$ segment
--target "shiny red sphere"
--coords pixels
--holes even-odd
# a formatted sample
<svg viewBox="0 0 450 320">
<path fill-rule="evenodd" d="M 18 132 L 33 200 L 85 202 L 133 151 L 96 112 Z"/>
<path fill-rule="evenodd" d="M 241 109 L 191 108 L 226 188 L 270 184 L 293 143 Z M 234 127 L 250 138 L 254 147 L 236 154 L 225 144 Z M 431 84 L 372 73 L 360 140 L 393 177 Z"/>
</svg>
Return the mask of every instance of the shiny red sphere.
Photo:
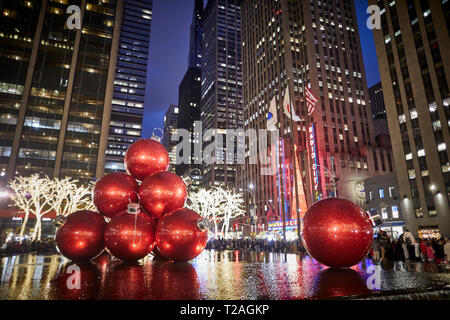
<svg viewBox="0 0 450 320">
<path fill-rule="evenodd" d="M 127 172 L 137 179 L 141 181 L 148 176 L 156 173 L 160 171 L 166 171 L 168 168 L 170 159 L 167 151 L 161 143 L 152 139 L 142 139 L 133 143 L 128 149 L 125 155 L 124 161 Z"/>
<path fill-rule="evenodd" d="M 304 245 L 310 255 L 322 264 L 332 267 L 347 267 L 352 266 L 361 261 L 368 252 L 371 247 L 373 236 L 372 224 L 365 213 L 366 212 L 350 201 L 336 198 L 328 198 L 314 204 L 306 213 L 303 220 L 303 232 L 302 237 Z"/>
<path fill-rule="evenodd" d="M 108 223 L 104 236 L 106 247 L 115 257 L 125 261 L 133 261 L 141 259 L 148 255 L 153 249 L 155 245 L 155 237 L 154 233 L 155 227 L 153 221 L 146 213 L 142 212 L 135 214 L 130 214 L 126 211 L 119 214 Z"/>
<path fill-rule="evenodd" d="M 137 191 L 139 186 L 136 180 L 131 175 L 124 173 L 111 173 L 96 181 L 93 193 L 93 200 L 94 204 L 100 213 L 110 218 L 114 217 L 118 213 L 127 209 L 127 206 L 130 202 L 135 203 L 138 199 Z"/>
<path fill-rule="evenodd" d="M 207 230 L 201 230 L 198 226 L 198 222 L 202 219 L 201 216 L 191 209 L 182 208 L 169 213 L 159 220 L 155 233 L 157 246 L 162 256 L 173 261 L 188 261 L 199 255 L 204 249 L 206 245 L 208 237 L 208 233 Z"/>
<path fill-rule="evenodd" d="M 172 211 L 183 207 L 187 197 L 187 192 L 185 183 L 180 177 L 173 173 L 169 172 L 159 172 L 144 179 L 144 180 L 139 188 L 139 193 L 140 203 L 147 213 L 148 213 L 157 219 Z"/>
<path fill-rule="evenodd" d="M 103 237 L 106 226 L 106 220 L 99 214 L 92 211 L 79 211 L 69 215 L 66 220 L 63 226 L 59 228 L 56 234 L 56 242 L 59 252 L 64 256 L 74 261 L 84 261 L 89 260 L 99 255 L 104 250 L 105 246 Z"/>
</svg>

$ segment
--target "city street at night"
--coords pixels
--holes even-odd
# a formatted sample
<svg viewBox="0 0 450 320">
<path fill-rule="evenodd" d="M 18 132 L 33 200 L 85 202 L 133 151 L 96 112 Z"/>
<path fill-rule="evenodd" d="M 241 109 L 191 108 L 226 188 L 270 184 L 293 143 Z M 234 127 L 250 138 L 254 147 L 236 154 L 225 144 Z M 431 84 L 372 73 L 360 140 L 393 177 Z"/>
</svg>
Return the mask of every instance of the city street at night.
<svg viewBox="0 0 450 320">
<path fill-rule="evenodd" d="M 38 255 L 32 254 L 4 257 L 0 260 L 0 299 L 44 300 L 89 299 L 145 299 L 168 300 L 178 299 L 189 300 L 274 300 L 343 298 L 347 297 L 364 299 L 415 296 L 429 299 L 450 297 L 450 270 L 432 264 L 419 262 L 397 262 L 387 261 L 375 266 L 369 258 L 349 269 L 330 269 L 305 256 L 301 259 L 299 255 L 262 252 L 248 252 L 207 250 L 190 263 L 174 263 L 150 256 L 135 264 L 124 264 L 117 260 L 111 262 L 109 255 L 105 254 L 89 263 L 79 265 L 81 273 L 81 289 L 68 289 L 67 282 L 71 272 L 66 272 L 73 263 L 58 255 Z"/>
</svg>

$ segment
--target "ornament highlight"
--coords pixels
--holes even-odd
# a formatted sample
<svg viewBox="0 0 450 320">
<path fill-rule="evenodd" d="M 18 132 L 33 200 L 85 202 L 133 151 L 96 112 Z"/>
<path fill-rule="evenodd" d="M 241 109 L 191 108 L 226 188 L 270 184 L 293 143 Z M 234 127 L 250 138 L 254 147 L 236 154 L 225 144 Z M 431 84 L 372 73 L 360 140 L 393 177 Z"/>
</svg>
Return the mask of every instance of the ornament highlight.
<svg viewBox="0 0 450 320">
<path fill-rule="evenodd" d="M 168 213 L 176 209 L 182 208 L 184 206 L 187 196 L 186 186 L 182 179 L 174 173 L 168 172 L 159 172 L 144 179 L 144 180 L 139 188 L 139 196 L 141 205 L 145 211 L 157 219 L 159 219 Z"/>
<path fill-rule="evenodd" d="M 97 256 L 103 251 L 105 246 L 103 237 L 106 226 L 106 221 L 99 213 L 91 211 L 77 211 L 77 212 L 70 214 L 63 225 L 58 230 L 56 234 L 56 241 L 57 247 L 60 253 L 67 258 L 74 261 L 84 261 L 89 260 Z"/>
<path fill-rule="evenodd" d="M 137 192 L 139 187 L 137 182 L 131 175 L 124 173 L 111 173 L 96 181 L 93 193 L 93 201 L 98 211 L 107 217 L 112 218 L 118 213 L 127 209 L 127 205 L 131 202 L 137 202 L 138 198 Z"/>
<path fill-rule="evenodd" d="M 142 139 L 135 142 L 130 146 L 125 155 L 124 161 L 127 172 L 140 181 L 144 180 L 148 176 L 161 171 L 166 171 L 168 168 L 170 159 L 167 151 L 161 143 L 153 139 Z"/>
<path fill-rule="evenodd" d="M 371 247 L 373 236 L 372 224 L 365 212 L 351 201 L 337 198 L 329 198 L 315 203 L 306 213 L 303 220 L 303 230 L 302 239 L 305 247 L 309 254 L 319 262 L 330 267 L 349 267 L 354 265 L 361 261 L 368 252 Z"/>
<path fill-rule="evenodd" d="M 157 246 L 161 255 L 167 259 L 174 261 L 188 261 L 193 259 L 203 251 L 206 245 L 208 237 L 208 233 L 204 226 L 202 217 L 194 211 L 189 209 L 183 208 L 171 212 L 161 218 L 157 226 L 155 235 Z"/>
<path fill-rule="evenodd" d="M 155 227 L 152 219 L 145 213 L 140 211 L 139 204 L 133 203 L 135 204 L 130 204 L 128 210 L 117 215 L 107 225 L 104 236 L 106 246 L 109 252 L 114 256 L 124 261 L 134 261 L 139 260 L 145 257 L 154 249 L 155 243 L 155 237 L 154 233 Z"/>
</svg>

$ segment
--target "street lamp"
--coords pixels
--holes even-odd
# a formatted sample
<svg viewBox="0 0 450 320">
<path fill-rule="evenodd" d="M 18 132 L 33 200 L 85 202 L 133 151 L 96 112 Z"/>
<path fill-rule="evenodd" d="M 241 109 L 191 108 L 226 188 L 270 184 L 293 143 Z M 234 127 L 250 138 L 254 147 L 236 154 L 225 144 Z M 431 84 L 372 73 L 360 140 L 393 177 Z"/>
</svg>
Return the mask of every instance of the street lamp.
<svg viewBox="0 0 450 320">
<path fill-rule="evenodd" d="M 256 201 L 255 196 L 253 191 L 250 191 L 254 189 L 254 184 L 252 183 L 251 182 L 248 186 L 250 190 L 242 188 L 239 188 L 240 193 L 241 192 L 245 191 L 249 193 L 252 197 L 254 209 L 253 213 L 252 215 L 252 211 L 250 211 L 250 215 L 253 220 L 254 215 L 255 217 L 256 215 Z"/>
</svg>

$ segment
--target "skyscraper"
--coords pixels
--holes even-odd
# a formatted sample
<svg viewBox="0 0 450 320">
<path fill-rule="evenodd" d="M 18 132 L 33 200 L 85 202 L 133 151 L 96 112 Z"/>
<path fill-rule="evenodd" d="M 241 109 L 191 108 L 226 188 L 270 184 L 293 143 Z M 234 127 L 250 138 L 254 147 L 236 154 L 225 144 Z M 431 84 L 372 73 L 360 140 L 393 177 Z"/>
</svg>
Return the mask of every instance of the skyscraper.
<svg viewBox="0 0 450 320">
<path fill-rule="evenodd" d="M 365 199 L 363 180 L 382 171 L 379 163 L 389 161 L 387 155 L 375 146 L 372 124 L 372 115 L 369 105 L 355 10 L 352 1 L 317 1 L 259 0 L 244 2 L 242 9 L 242 24 L 243 86 L 245 129 L 266 129 L 270 101 L 275 98 L 277 106 L 276 111 L 277 127 L 280 137 L 277 148 L 277 172 L 273 175 L 261 175 L 261 165 L 250 165 L 247 159 L 242 174 L 241 186 L 254 185 L 259 221 L 296 219 L 298 211 L 301 218 L 306 207 L 319 199 L 335 196 L 349 199 L 363 206 Z M 306 88 L 310 90 L 318 100 L 311 117 L 307 117 Z M 283 102 L 287 92 L 291 92 L 288 100 L 293 107 L 292 114 L 284 112 Z M 292 122 L 294 112 L 302 121 Z M 304 201 L 300 196 L 304 189 L 305 195 Z"/>
<path fill-rule="evenodd" d="M 381 28 L 373 30 L 389 127 L 393 147 L 394 159 L 401 200 L 401 209 L 408 228 L 414 233 L 421 235 L 439 232 L 444 235 L 450 233 L 450 221 L 449 198 L 450 187 L 449 136 L 450 99 L 448 85 L 450 78 L 449 52 L 450 3 L 446 1 L 435 1 L 409 0 L 392 2 L 372 0 L 368 2 L 381 8 Z"/>
<path fill-rule="evenodd" d="M 124 136 L 140 137 L 143 84 L 145 80 L 145 62 L 147 58 L 148 35 L 151 16 L 151 1 L 98 1 L 82 0 L 69 2 L 75 10 L 68 14 L 69 1 L 6 1 L 0 2 L 0 80 L 0 169 L 3 182 L 17 174 L 43 173 L 52 176 L 71 176 L 89 179 L 102 176 L 104 172 L 106 150 L 121 150 L 124 146 L 117 141 L 108 147 L 111 126 L 113 140 L 122 135 L 112 129 L 122 126 Z M 78 9 L 81 14 L 76 18 Z"/>
<path fill-rule="evenodd" d="M 72 1 L 71 5 L 78 5 L 80 10 L 81 29 L 69 29 L 66 24 L 70 15 L 66 13 L 69 1 L 8 1 L 1 1 L 0 40 L 0 106 L 2 123 L 0 129 L 1 170 L 5 172 L 4 178 L 10 178 L 15 174 L 27 174 L 39 172 L 53 176 L 68 175 L 86 178 L 102 175 L 101 158 L 106 148 L 106 143 L 101 143 L 103 137 L 107 136 L 111 98 L 113 90 L 113 72 L 117 57 L 120 21 L 123 8 L 121 1 L 100 2 L 96 1 Z"/>
<path fill-rule="evenodd" d="M 184 129 L 190 132 L 190 136 L 191 152 L 189 156 L 190 163 L 183 163 L 176 166 L 176 171 L 179 176 L 187 173 L 195 168 L 201 171 L 201 165 L 195 160 L 194 145 L 196 143 L 201 143 L 201 137 L 196 135 L 198 131 L 194 130 L 196 121 L 200 121 L 201 88 L 201 69 L 196 67 L 189 67 L 179 87 L 179 104 L 178 129 Z M 195 184 L 198 185 L 200 181 L 196 181 Z M 200 176 L 198 171 L 196 176 Z"/>
<path fill-rule="evenodd" d="M 178 128 L 188 130 L 190 134 L 191 151 L 189 157 L 190 163 L 182 163 L 176 166 L 176 171 L 178 175 L 190 174 L 193 179 L 191 190 L 198 188 L 201 182 L 201 164 L 197 163 L 194 152 L 194 143 L 201 143 L 201 138 L 196 130 L 194 130 L 195 122 L 201 120 L 200 110 L 201 100 L 201 76 L 202 54 L 203 23 L 204 17 L 203 0 L 196 0 L 193 12 L 190 37 L 189 60 L 189 64 L 188 69 L 179 86 L 179 102 L 178 100 L 179 109 Z"/>
<path fill-rule="evenodd" d="M 201 111 L 202 128 L 203 132 L 212 129 L 224 137 L 228 129 L 234 130 L 243 126 L 242 100 L 242 71 L 241 48 L 241 23 L 240 0 L 209 0 L 204 13 L 204 36 L 202 42 L 202 56 Z M 205 165 L 203 171 L 203 186 L 207 187 L 211 185 L 229 185 L 234 186 L 236 182 L 236 171 L 237 165 L 235 159 L 225 159 L 225 143 L 224 148 L 217 151 L 215 155 L 216 163 L 211 165 Z"/>
<path fill-rule="evenodd" d="M 170 160 L 170 171 L 175 173 L 176 169 L 176 146 L 178 142 L 172 140 L 172 135 L 174 135 L 178 127 L 179 108 L 175 105 L 170 105 L 166 112 L 164 119 L 163 141 L 162 142 L 169 154 Z"/>
<path fill-rule="evenodd" d="M 195 0 L 191 27 L 190 28 L 190 43 L 188 60 L 188 67 L 196 67 L 201 68 L 202 56 L 202 46 L 203 24 L 204 15 L 203 4 L 203 0 Z"/>
<path fill-rule="evenodd" d="M 152 14 L 152 0 L 125 0 L 121 24 L 118 56 L 115 74 L 111 114 L 106 154 L 105 172 L 124 171 L 123 159 L 128 146 L 141 138 L 147 76 L 147 68 L 149 57 L 149 48 Z"/>
<path fill-rule="evenodd" d="M 382 86 L 381 87 L 381 82 L 380 82 L 367 89 L 368 90 L 370 107 L 371 107 L 372 113 L 374 119 L 386 118 L 386 110 L 384 102 Z"/>
</svg>

